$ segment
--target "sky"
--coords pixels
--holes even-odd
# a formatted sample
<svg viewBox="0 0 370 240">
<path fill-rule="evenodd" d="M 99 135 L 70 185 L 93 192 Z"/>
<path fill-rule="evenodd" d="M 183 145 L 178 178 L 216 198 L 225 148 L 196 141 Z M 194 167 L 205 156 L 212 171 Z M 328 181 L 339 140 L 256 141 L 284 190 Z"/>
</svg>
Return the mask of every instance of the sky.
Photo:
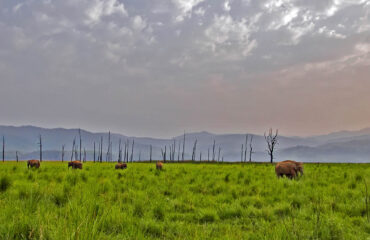
<svg viewBox="0 0 370 240">
<path fill-rule="evenodd" d="M 47 127 L 83 128 L 93 131 L 113 131 L 132 136 L 168 137 L 178 135 L 185 131 L 208 131 L 216 133 L 254 133 L 261 134 L 269 128 L 278 128 L 283 135 L 307 136 L 342 130 L 350 130 L 370 127 L 370 0 L 203 0 L 0 0 L 0 125 L 33 125 Z"/>
</svg>

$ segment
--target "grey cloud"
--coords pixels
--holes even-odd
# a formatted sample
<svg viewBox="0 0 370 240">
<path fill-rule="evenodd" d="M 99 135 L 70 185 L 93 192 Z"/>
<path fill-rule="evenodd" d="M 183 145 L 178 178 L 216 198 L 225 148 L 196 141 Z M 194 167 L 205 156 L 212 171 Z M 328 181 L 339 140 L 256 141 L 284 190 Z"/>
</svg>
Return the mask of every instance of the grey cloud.
<svg viewBox="0 0 370 240">
<path fill-rule="evenodd" d="M 163 136 L 175 135 L 183 130 L 244 131 L 246 127 L 259 131 L 275 124 L 267 120 L 272 112 L 285 112 L 276 122 L 289 134 L 300 129 L 289 130 L 285 123 L 296 124 L 287 118 L 294 109 L 287 99 L 282 99 L 283 103 L 272 110 L 268 100 L 281 99 L 278 91 L 292 91 L 301 92 L 300 88 L 308 88 L 314 96 L 318 90 L 326 91 L 336 84 L 335 79 L 339 76 L 362 79 L 369 73 L 364 66 L 368 66 L 369 22 L 370 1 L 250 1 L 244 0 L 222 1 L 198 0 L 147 1 L 141 0 L 95 0 L 41 1 L 31 0 L 26 2 L 3 0 L 0 5 L 0 77 L 2 86 L 0 92 L 0 111 L 6 112 L 3 124 L 43 124 L 47 126 L 88 127 L 98 130 L 109 128 L 128 134 Z M 302 108 L 302 122 L 306 117 L 308 124 L 302 133 L 314 132 L 316 128 L 322 130 L 330 123 L 311 124 L 310 106 Z M 356 113 L 352 113 L 358 125 L 365 124 Z M 317 67 L 324 65 L 333 71 L 325 73 Z M 333 115 L 339 116 L 341 108 L 333 108 Z M 308 104 L 306 99 L 297 99 L 297 104 Z M 364 80 L 351 80 L 356 87 Z M 361 88 L 353 87 L 352 92 L 359 92 Z M 319 80 L 312 83 L 312 76 Z"/>
</svg>

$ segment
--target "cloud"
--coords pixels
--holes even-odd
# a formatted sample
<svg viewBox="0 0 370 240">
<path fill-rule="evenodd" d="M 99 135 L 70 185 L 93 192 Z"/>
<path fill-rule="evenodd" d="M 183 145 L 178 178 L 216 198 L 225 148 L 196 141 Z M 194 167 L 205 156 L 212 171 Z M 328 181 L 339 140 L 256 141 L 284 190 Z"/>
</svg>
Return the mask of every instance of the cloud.
<svg viewBox="0 0 370 240">
<path fill-rule="evenodd" d="M 258 16 L 255 16 L 248 24 L 247 19 L 243 18 L 239 20 L 235 20 L 229 15 L 215 15 L 213 23 L 205 30 L 205 34 L 207 41 L 203 43 L 207 48 L 211 49 L 213 53 L 217 55 L 221 54 L 231 56 L 231 58 L 236 58 L 248 56 L 255 47 L 257 47 L 257 42 L 255 39 L 251 39 L 251 33 L 256 30 L 256 22 L 258 22 Z M 230 47 L 232 48 L 230 52 Z"/>
<path fill-rule="evenodd" d="M 184 20 L 185 18 L 190 16 L 192 12 L 193 8 L 194 8 L 198 5 L 204 1 L 205 0 L 172 0 L 172 1 L 175 5 L 179 11 L 179 13 L 175 18 L 177 22 L 180 22 Z"/>
<path fill-rule="evenodd" d="M 143 17 L 139 16 L 135 16 L 133 19 L 133 28 L 138 31 L 142 31 L 147 25 L 146 21 L 141 18 Z"/>
<path fill-rule="evenodd" d="M 370 4 L 368 0 L 325 1 L 269 0 L 254 1 L 246 0 L 176 0 L 166 1 L 80 0 L 50 1 L 46 0 L 21 2 L 5 0 L 0 8 L 0 78 L 3 84 L 0 90 L 0 112 L 7 112 L 2 121 L 6 124 L 54 124 L 74 127 L 88 123 L 97 130 L 104 130 L 111 126 L 124 133 L 162 136 L 164 131 L 170 135 L 174 135 L 183 130 L 238 131 L 247 125 L 256 130 L 275 123 L 265 120 L 281 114 L 275 124 L 295 126 L 296 122 L 289 119 L 294 111 L 299 111 L 302 117 L 293 117 L 297 121 L 305 122 L 308 118 L 306 133 L 321 126 L 310 125 L 313 119 L 311 111 L 318 115 L 316 108 L 324 111 L 317 99 L 325 102 L 325 90 L 338 89 L 338 95 L 330 94 L 330 103 L 337 101 L 337 105 L 346 105 L 340 99 L 340 94 L 346 94 L 340 87 L 350 86 L 354 96 L 359 95 L 364 100 L 368 101 L 360 85 L 365 83 L 369 73 L 369 24 Z M 351 101 L 359 107 L 354 116 L 365 109 L 356 101 Z M 334 115 L 340 117 L 340 107 L 335 107 Z M 268 106 L 272 102 L 278 102 L 276 107 Z M 327 115 L 328 122 L 336 120 Z M 325 103 L 325 107 L 329 109 L 331 104 Z M 288 99 L 289 94 L 296 100 Z"/>
<path fill-rule="evenodd" d="M 124 4 L 119 2 L 116 0 L 95 0 L 91 1 L 93 2 L 91 6 L 87 9 L 86 13 L 88 17 L 87 23 L 93 24 L 96 23 L 100 21 L 102 17 L 107 16 L 109 16 L 113 14 L 118 14 L 123 16 L 127 16 L 127 13 L 125 9 Z"/>
</svg>

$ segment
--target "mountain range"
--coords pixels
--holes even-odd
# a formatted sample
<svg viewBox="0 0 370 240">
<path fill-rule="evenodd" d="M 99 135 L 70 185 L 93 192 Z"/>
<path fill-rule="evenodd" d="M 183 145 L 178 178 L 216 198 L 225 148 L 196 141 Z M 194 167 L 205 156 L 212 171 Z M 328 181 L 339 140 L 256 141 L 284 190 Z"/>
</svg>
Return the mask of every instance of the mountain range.
<svg viewBox="0 0 370 240">
<path fill-rule="evenodd" d="M 370 127 L 356 131 L 343 131 L 322 135 L 306 137 L 279 136 L 276 149 L 275 160 L 292 159 L 305 162 L 370 162 Z M 41 134 L 43 149 L 43 158 L 49 160 L 60 160 L 62 145 L 65 145 L 65 159 L 69 160 L 71 156 L 72 143 L 75 138 L 78 151 L 79 149 L 79 129 L 72 129 L 56 128 L 50 129 L 31 126 L 0 126 L 0 136 L 4 136 L 5 142 L 5 159 L 14 161 L 17 150 L 20 161 L 39 157 L 39 138 Z M 215 159 L 218 160 L 218 153 L 220 149 L 220 160 L 229 161 L 241 161 L 241 146 L 245 143 L 246 134 L 214 134 L 207 132 L 185 133 L 185 159 L 191 159 L 194 142 L 197 141 L 196 152 L 196 158 L 198 162 L 201 156 L 203 161 L 208 161 L 208 152 L 212 161 L 213 144 L 215 141 Z M 168 157 L 170 146 L 175 143 L 175 159 L 181 158 L 184 136 L 182 135 L 167 139 L 140 137 L 132 137 L 111 132 L 110 137 L 112 145 L 112 160 L 116 162 L 118 155 L 118 143 L 120 139 L 123 143 L 128 143 L 130 149 L 129 153 L 131 156 L 132 144 L 134 141 L 133 160 L 149 160 L 149 150 L 151 145 L 153 159 L 162 159 L 162 150 L 166 149 Z M 94 141 L 97 149 L 99 140 L 103 137 L 103 161 L 108 149 L 108 132 L 94 133 L 81 129 L 82 149 L 86 149 L 87 160 L 93 160 Z M 249 134 L 247 160 L 249 160 L 249 145 L 251 136 L 253 136 L 253 150 L 252 161 L 264 162 L 269 160 L 266 150 L 266 143 L 263 135 Z"/>
</svg>

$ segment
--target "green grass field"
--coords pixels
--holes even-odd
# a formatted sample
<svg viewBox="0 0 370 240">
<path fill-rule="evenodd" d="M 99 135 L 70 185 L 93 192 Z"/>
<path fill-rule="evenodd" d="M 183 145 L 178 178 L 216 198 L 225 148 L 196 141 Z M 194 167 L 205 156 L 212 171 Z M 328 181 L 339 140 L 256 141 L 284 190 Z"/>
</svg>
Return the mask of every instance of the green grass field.
<svg viewBox="0 0 370 240">
<path fill-rule="evenodd" d="M 114 164 L 86 163 L 83 170 L 67 170 L 67 163 L 43 162 L 40 169 L 28 170 L 25 162 L 0 163 L 0 239 L 201 239 L 366 239 L 370 239 L 370 223 L 367 217 L 365 186 L 366 180 L 370 193 L 370 164 L 305 164 L 305 176 L 297 180 L 277 179 L 274 172 L 274 166 L 269 164 L 164 164 L 164 171 L 156 171 L 154 163 L 138 163 L 128 164 L 127 170 L 114 170 Z"/>
</svg>

